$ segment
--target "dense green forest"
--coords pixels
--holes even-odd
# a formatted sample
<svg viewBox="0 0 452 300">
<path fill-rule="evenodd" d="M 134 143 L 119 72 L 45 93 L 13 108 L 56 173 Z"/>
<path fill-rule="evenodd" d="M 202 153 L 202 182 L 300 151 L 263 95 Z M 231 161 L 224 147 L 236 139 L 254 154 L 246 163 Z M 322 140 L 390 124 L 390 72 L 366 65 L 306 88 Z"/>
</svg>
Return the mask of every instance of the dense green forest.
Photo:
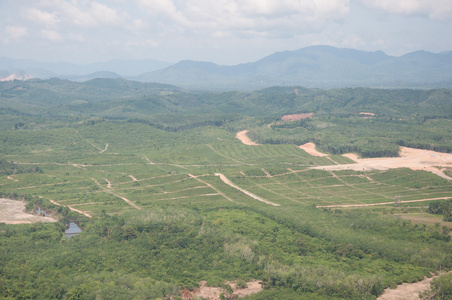
<svg viewBox="0 0 452 300">
<path fill-rule="evenodd" d="M 52 79 L 0 82 L 0 197 L 27 201 L 28 212 L 54 216 L 60 222 L 27 224 L 0 224 L 0 299 L 178 299 L 183 289 L 193 291 L 205 280 L 209 286 L 223 287 L 223 297 L 231 297 L 229 282 L 259 280 L 264 288 L 259 294 L 248 295 L 246 299 L 374 299 L 387 288 L 406 282 L 414 282 L 452 268 L 450 202 L 452 195 L 452 181 L 425 171 L 415 171 L 406 168 L 364 171 L 325 171 L 313 167 L 354 163 L 342 153 L 354 152 L 363 157 L 399 156 L 399 145 L 448 153 L 452 151 L 452 90 L 388 90 L 367 88 L 322 90 L 293 87 L 276 87 L 248 93 L 234 92 L 217 93 L 184 90 L 173 86 L 101 79 L 80 83 Z M 450 277 L 441 277 L 432 284 L 432 295 L 449 294 Z M 312 156 L 296 146 L 313 141 L 328 157 Z M 64 236 L 65 226 L 75 221 L 84 231 L 70 240 Z M 245 146 L 234 135 L 244 129 L 259 146 Z M 312 118 L 283 122 L 282 115 L 313 112 Z M 337 208 L 319 207 L 338 204 L 379 204 L 392 204 L 357 208 Z M 242 189 L 226 184 L 220 174 Z M 258 201 L 253 194 L 277 206 Z"/>
</svg>

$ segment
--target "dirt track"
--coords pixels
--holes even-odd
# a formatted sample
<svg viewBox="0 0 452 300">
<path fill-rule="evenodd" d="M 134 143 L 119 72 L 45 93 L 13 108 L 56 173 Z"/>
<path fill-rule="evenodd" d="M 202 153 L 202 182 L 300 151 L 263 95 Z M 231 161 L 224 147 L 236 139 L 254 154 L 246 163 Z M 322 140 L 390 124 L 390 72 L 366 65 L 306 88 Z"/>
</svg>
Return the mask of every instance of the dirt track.
<svg viewBox="0 0 452 300">
<path fill-rule="evenodd" d="M 329 205 L 315 206 L 318 208 L 338 208 L 359 207 L 377 206 L 386 205 L 394 205 L 394 201 L 390 202 L 382 202 L 378 203 L 362 204 L 345 204 Z M 444 200 L 452 199 L 452 197 L 441 197 L 437 198 L 431 198 L 414 200 L 400 201 L 399 202 L 400 204 L 407 203 L 412 203 L 429 201 Z"/>
<path fill-rule="evenodd" d="M 278 204 L 276 204 L 267 200 L 264 199 L 254 194 L 239 187 L 233 183 L 224 175 L 220 173 L 215 173 L 215 176 L 217 176 L 225 183 L 247 195 L 257 200 L 265 203 L 270 205 L 277 206 L 281 206 Z"/>
</svg>

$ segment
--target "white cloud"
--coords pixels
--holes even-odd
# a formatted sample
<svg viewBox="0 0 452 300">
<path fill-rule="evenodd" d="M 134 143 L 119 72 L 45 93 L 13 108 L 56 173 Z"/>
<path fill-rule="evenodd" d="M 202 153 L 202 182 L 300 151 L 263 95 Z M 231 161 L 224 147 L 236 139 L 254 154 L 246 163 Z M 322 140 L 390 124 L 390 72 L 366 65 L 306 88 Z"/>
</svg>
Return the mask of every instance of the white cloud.
<svg viewBox="0 0 452 300">
<path fill-rule="evenodd" d="M 59 33 L 55 31 L 51 30 L 41 30 L 41 35 L 46 39 L 50 41 L 57 41 L 61 39 L 61 37 Z"/>
<path fill-rule="evenodd" d="M 5 29 L 5 33 L 8 35 L 9 39 L 14 40 L 21 40 L 25 37 L 29 35 L 28 30 L 26 27 L 22 26 L 11 26 L 7 25 Z"/>
<path fill-rule="evenodd" d="M 96 27 L 104 25 L 117 25 L 119 26 L 123 24 L 122 18 L 116 10 L 102 3 L 89 1 L 76 1 L 54 0 L 48 0 L 50 1 L 45 1 L 43 5 L 48 8 L 54 10 L 54 14 L 58 15 L 60 20 L 65 23 L 71 23 L 79 27 L 89 28 L 90 27 Z"/>
<path fill-rule="evenodd" d="M 85 37 L 82 34 L 78 33 L 80 34 L 74 33 L 70 33 L 66 36 L 71 40 L 76 41 L 76 42 L 81 43 L 85 41 Z"/>
<path fill-rule="evenodd" d="M 349 0 L 219 0 L 215 1 L 207 0 L 188 0 L 184 1 L 160 0 L 155 1 L 147 0 L 138 0 L 139 4 L 152 16 L 160 18 L 164 17 L 173 21 L 173 27 L 178 27 L 182 30 L 208 34 L 212 36 L 222 37 L 232 31 L 240 35 L 248 36 L 252 34 L 264 36 L 288 36 L 317 30 L 330 20 L 341 20 L 349 13 Z"/>
<path fill-rule="evenodd" d="M 161 45 L 157 42 L 151 39 L 149 39 L 145 41 L 145 45 L 155 48 Z"/>
<path fill-rule="evenodd" d="M 29 8 L 25 10 L 24 14 L 25 18 L 42 24 L 48 27 L 53 27 L 59 22 L 59 18 L 55 12 L 51 13 L 37 9 L 38 8 Z"/>
<path fill-rule="evenodd" d="M 113 25 L 115 24 L 122 23 L 121 17 L 119 15 L 115 10 L 111 8 L 106 6 L 106 5 L 95 2 L 92 2 L 90 6 L 89 12 L 90 12 L 92 18 L 94 18 L 98 22 L 104 24 L 109 24 Z"/>
<path fill-rule="evenodd" d="M 407 15 L 423 15 L 427 16 L 432 19 L 444 20 L 445 19 L 452 18 L 452 0 L 400 0 L 396 1 L 390 0 L 360 0 L 365 4 L 370 7 L 377 8 L 393 13 Z"/>
<path fill-rule="evenodd" d="M 172 15 L 176 14 L 177 10 L 175 5 L 173 4 L 172 0 L 138 0 L 138 4 L 146 8 L 148 13 L 155 15 L 159 14 Z"/>
</svg>

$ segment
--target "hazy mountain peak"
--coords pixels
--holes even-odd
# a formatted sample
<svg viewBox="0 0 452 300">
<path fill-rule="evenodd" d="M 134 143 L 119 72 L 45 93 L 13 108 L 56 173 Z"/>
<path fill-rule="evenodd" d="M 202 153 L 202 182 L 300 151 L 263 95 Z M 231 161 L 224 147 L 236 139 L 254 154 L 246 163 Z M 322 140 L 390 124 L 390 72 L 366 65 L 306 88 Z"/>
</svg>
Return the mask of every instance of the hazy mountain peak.
<svg viewBox="0 0 452 300">
<path fill-rule="evenodd" d="M 437 54 L 425 51 L 416 51 L 397 57 L 388 55 L 381 51 L 365 51 L 347 48 L 340 48 L 324 45 L 315 45 L 291 51 L 276 52 L 257 61 L 233 66 L 223 66 L 210 62 L 202 61 L 184 60 L 172 65 L 163 63 L 159 69 L 152 69 L 151 65 L 157 61 L 150 60 L 113 60 L 108 62 L 91 64 L 82 66 L 66 63 L 45 64 L 29 60 L 9 60 L 5 58 L 0 58 L 0 68 L 14 75 L 20 68 L 33 77 L 48 78 L 57 76 L 79 81 L 83 81 L 98 77 L 109 78 L 121 78 L 126 73 L 130 74 L 141 70 L 141 75 L 127 76 L 125 78 L 141 81 L 178 85 L 189 88 L 196 88 L 221 90 L 244 89 L 249 90 L 278 85 L 300 85 L 308 87 L 330 88 L 335 87 L 354 87 L 358 86 L 375 87 L 450 87 L 452 80 L 452 51 Z M 51 73 L 56 68 L 67 71 L 66 75 Z M 12 65 L 21 66 L 12 71 Z M 123 70 L 123 74 L 115 70 Z M 95 70 L 90 72 L 86 70 Z"/>
</svg>

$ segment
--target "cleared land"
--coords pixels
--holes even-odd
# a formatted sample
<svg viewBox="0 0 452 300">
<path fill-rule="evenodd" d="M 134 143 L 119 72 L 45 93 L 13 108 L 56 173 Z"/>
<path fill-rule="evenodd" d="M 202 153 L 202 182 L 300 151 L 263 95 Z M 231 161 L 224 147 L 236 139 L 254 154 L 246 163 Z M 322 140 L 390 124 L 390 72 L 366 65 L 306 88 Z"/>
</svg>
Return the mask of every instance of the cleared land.
<svg viewBox="0 0 452 300">
<path fill-rule="evenodd" d="M 452 167 L 452 154 L 448 153 L 443 153 L 427 150 L 416 149 L 405 147 L 400 147 L 400 157 L 378 158 L 370 158 L 362 159 L 354 153 L 351 153 L 342 155 L 356 162 L 352 164 L 339 164 L 324 166 L 317 166 L 312 168 L 315 169 L 334 171 L 349 170 L 360 171 L 385 170 L 399 168 L 409 168 L 413 170 L 423 170 L 431 172 L 448 180 L 452 180 L 452 178 L 444 173 L 442 168 L 448 168 Z M 310 155 L 320 157 L 328 157 L 329 154 L 322 153 L 316 150 L 316 145 L 311 142 L 298 146 Z M 247 129 L 236 134 L 236 136 L 244 145 L 258 145 L 258 144 L 250 140 L 247 135 L 248 131 Z"/>
<path fill-rule="evenodd" d="M 56 220 L 52 218 L 48 217 L 38 216 L 30 214 L 24 212 L 26 203 L 22 201 L 0 198 L 0 223 L 13 224 L 24 224 L 42 222 L 56 222 Z"/>
<path fill-rule="evenodd" d="M 218 287 L 211 287 L 207 286 L 207 281 L 200 281 L 200 288 L 195 290 L 191 294 L 186 293 L 186 299 L 199 298 L 204 299 L 215 300 L 220 299 L 220 294 L 225 290 Z M 237 284 L 233 282 L 228 283 L 231 287 L 233 291 L 233 295 L 238 297 L 242 297 L 260 292 L 263 289 L 261 283 L 257 280 L 247 282 L 247 287 L 241 289 L 237 288 Z"/>
<path fill-rule="evenodd" d="M 247 135 L 247 133 L 250 131 L 248 130 L 245 130 L 241 131 L 236 134 L 236 138 L 238 138 L 243 144 L 248 145 L 259 145 L 259 144 L 252 141 Z"/>
<path fill-rule="evenodd" d="M 384 293 L 384 294 L 379 297 L 378 300 L 396 300 L 411 299 L 415 300 L 416 299 L 421 299 L 418 294 L 428 291 L 430 287 L 430 284 L 434 279 L 440 277 L 437 275 L 429 278 L 425 277 L 423 278 L 425 279 L 415 283 L 405 283 L 399 286 L 395 289 L 387 288 Z"/>
<path fill-rule="evenodd" d="M 303 119 L 312 118 L 313 114 L 314 113 L 302 113 L 302 114 L 284 115 L 282 118 L 283 121 L 295 121 Z"/>
<path fill-rule="evenodd" d="M 314 143 L 310 142 L 303 145 L 300 145 L 299 148 L 304 150 L 305 151 L 309 154 L 313 156 L 325 157 L 330 155 L 323 153 L 322 153 L 316 150 L 316 146 Z"/>
<path fill-rule="evenodd" d="M 423 170 L 431 172 L 444 178 L 452 181 L 452 178 L 444 174 L 438 167 L 443 168 L 452 167 L 452 154 L 448 153 L 443 153 L 427 150 L 415 149 L 401 146 L 400 157 L 388 158 L 373 158 L 361 159 L 354 154 L 345 154 L 345 156 L 357 162 L 353 164 L 348 164 L 328 166 L 323 166 L 313 167 L 317 169 L 333 171 L 346 170 L 362 171 L 381 170 L 385 170 L 399 168 L 409 168 L 413 170 Z"/>
</svg>

